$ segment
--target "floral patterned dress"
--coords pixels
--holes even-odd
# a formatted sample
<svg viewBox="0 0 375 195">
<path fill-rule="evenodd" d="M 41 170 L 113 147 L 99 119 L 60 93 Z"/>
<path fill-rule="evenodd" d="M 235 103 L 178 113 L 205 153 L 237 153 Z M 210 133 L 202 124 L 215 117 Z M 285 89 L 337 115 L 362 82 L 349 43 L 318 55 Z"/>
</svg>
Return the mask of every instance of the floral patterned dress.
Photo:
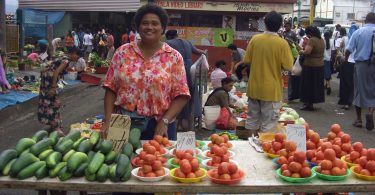
<svg viewBox="0 0 375 195">
<path fill-rule="evenodd" d="M 40 88 L 38 108 L 38 119 L 40 123 L 56 128 L 62 128 L 62 121 L 60 112 L 61 102 L 58 96 L 58 90 L 54 96 L 49 96 L 48 93 L 52 86 L 53 78 L 53 74 L 60 64 L 62 59 L 58 58 L 44 70 L 41 73 L 40 77 L 41 81 L 40 84 Z M 66 70 L 64 70 L 58 75 L 62 77 Z"/>
<path fill-rule="evenodd" d="M 164 43 L 161 49 L 154 54 L 149 60 L 145 60 L 140 50 L 135 42 L 131 42 L 118 48 L 112 59 L 111 64 L 106 76 L 103 86 L 115 92 L 116 96 L 115 104 L 130 112 L 136 111 L 138 115 L 148 117 L 154 117 L 158 119 L 162 118 L 164 114 L 169 108 L 174 98 L 181 95 L 190 97 L 190 96 L 183 59 L 180 53 L 173 49 L 168 44 Z"/>
</svg>

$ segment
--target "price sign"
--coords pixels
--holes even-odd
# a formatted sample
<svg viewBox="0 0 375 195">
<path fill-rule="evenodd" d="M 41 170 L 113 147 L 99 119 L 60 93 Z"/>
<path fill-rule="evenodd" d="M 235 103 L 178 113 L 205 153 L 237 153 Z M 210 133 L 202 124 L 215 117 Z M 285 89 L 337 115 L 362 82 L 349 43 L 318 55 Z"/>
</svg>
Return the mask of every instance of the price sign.
<svg viewBox="0 0 375 195">
<path fill-rule="evenodd" d="M 131 125 L 131 120 L 129 116 L 125 115 L 116 114 L 112 114 L 110 124 L 108 131 L 107 140 L 110 140 L 113 144 L 113 150 L 118 152 L 122 150 L 123 145 L 127 143 L 129 138 L 129 134 Z"/>
<path fill-rule="evenodd" d="M 177 150 L 194 150 L 195 148 L 195 132 L 191 131 L 187 132 L 181 132 L 177 133 Z"/>
<path fill-rule="evenodd" d="M 294 141 L 297 145 L 297 150 L 302 151 L 306 151 L 306 134 L 305 127 L 302 125 L 292 124 L 288 124 L 286 128 L 286 138 L 287 140 Z"/>
</svg>

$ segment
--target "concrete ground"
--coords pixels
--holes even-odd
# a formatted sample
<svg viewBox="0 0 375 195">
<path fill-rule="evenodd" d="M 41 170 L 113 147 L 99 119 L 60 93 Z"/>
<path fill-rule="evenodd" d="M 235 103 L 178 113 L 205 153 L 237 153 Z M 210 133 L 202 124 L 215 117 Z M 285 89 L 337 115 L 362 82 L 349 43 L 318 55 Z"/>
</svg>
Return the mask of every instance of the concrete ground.
<svg viewBox="0 0 375 195">
<path fill-rule="evenodd" d="M 301 103 L 290 103 L 291 108 L 296 108 L 298 113 L 310 124 L 311 128 L 319 133 L 324 138 L 333 123 L 337 123 L 341 125 L 344 131 L 350 134 L 353 141 L 362 141 L 366 147 L 375 147 L 374 137 L 375 131 L 368 131 L 364 128 L 360 129 L 356 128 L 351 125 L 355 117 L 354 109 L 346 110 L 341 110 L 337 104 L 338 98 L 338 81 L 335 77 L 332 83 L 333 92 L 330 96 L 326 96 L 326 102 L 315 106 L 319 109 L 312 112 L 297 110 Z M 35 132 L 46 127 L 38 123 L 36 112 L 37 108 L 37 97 L 20 105 L 13 106 L 0 110 L 0 151 L 14 146 L 19 139 L 25 137 L 30 137 Z M 104 90 L 98 86 L 91 86 L 84 83 L 65 89 L 61 95 L 62 103 L 62 117 L 66 132 L 71 124 L 84 121 L 88 118 L 96 115 L 103 114 L 103 104 Z M 0 190 L 0 195 L 11 194 L 11 195 L 22 194 L 38 194 L 34 190 Z M 197 139 L 206 139 L 214 131 L 200 130 L 197 133 Z M 68 194 L 78 194 L 75 191 Z"/>
</svg>

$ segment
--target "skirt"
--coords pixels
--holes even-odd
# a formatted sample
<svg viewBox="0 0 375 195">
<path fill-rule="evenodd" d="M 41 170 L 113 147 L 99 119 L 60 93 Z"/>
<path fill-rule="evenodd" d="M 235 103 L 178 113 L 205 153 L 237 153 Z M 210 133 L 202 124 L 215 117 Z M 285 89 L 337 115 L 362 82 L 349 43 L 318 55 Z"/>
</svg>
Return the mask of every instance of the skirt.
<svg viewBox="0 0 375 195">
<path fill-rule="evenodd" d="M 356 62 L 354 68 L 354 97 L 353 104 L 356 106 L 364 108 L 373 107 L 375 107 L 375 64 L 373 64 L 369 65 L 368 62 Z"/>
<path fill-rule="evenodd" d="M 289 73 L 288 78 L 288 99 L 289 101 L 297 99 L 299 99 L 300 82 L 301 78 L 300 76 L 295 76 L 290 74 L 292 73 Z"/>
<path fill-rule="evenodd" d="M 354 63 L 346 62 L 341 66 L 340 75 L 339 95 L 339 99 L 338 104 L 341 105 L 351 105 L 353 100 L 354 94 L 354 83 L 353 79 L 354 73 Z"/>
<path fill-rule="evenodd" d="M 300 94 L 300 98 L 301 102 L 306 103 L 312 104 L 315 103 L 321 103 L 325 101 L 324 90 L 324 66 L 319 67 L 315 67 L 303 66 L 302 69 L 301 77 Z"/>
</svg>

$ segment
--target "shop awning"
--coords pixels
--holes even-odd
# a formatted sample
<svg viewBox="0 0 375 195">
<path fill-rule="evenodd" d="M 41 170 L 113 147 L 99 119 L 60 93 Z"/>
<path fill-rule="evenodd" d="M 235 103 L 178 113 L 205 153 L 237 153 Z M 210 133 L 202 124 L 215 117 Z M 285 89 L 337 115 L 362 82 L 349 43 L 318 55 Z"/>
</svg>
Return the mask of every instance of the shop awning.
<svg viewBox="0 0 375 195">
<path fill-rule="evenodd" d="M 19 0 L 19 8 L 23 9 L 24 8 L 28 8 L 44 10 L 69 11 L 87 11 L 110 12 L 135 12 L 140 6 L 140 0 L 51 0 Z"/>
</svg>

